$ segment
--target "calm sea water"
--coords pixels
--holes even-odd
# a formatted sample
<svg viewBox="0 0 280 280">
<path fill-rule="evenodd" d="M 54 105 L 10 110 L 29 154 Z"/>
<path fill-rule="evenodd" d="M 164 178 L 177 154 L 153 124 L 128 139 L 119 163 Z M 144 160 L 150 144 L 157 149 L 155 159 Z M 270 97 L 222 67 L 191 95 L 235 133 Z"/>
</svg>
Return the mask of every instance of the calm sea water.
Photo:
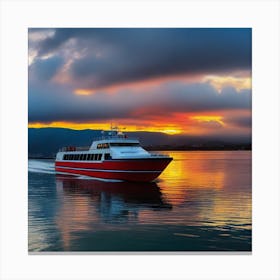
<svg viewBox="0 0 280 280">
<path fill-rule="evenodd" d="M 251 231 L 252 227 L 251 206 L 252 187 L 251 182 L 251 151 L 196 151 L 194 152 L 161 152 L 171 155 L 174 159 L 156 182 L 148 183 L 106 182 L 82 177 L 75 177 L 56 175 L 54 171 L 54 162 L 50 160 L 29 160 L 29 166 L 28 215 L 29 219 L 28 228 L 29 251 L 180 251 L 251 251 Z"/>
</svg>

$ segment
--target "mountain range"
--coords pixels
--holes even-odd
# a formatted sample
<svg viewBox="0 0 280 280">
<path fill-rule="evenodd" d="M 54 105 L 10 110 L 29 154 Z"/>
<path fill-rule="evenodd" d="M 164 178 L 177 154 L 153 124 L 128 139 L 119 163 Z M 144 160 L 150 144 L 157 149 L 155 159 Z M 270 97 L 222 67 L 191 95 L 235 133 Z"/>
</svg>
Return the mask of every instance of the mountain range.
<svg viewBox="0 0 280 280">
<path fill-rule="evenodd" d="M 235 137 L 237 138 L 222 136 L 224 137 L 200 137 L 181 135 L 169 135 L 164 133 L 154 132 L 127 132 L 128 137 L 135 137 L 139 139 L 142 145 L 149 150 L 222 150 L 251 149 L 251 138 L 247 137 Z M 59 148 L 66 146 L 90 146 L 92 142 L 93 138 L 102 136 L 101 130 L 76 130 L 61 128 L 28 128 L 28 156 L 37 158 L 54 157 Z"/>
</svg>

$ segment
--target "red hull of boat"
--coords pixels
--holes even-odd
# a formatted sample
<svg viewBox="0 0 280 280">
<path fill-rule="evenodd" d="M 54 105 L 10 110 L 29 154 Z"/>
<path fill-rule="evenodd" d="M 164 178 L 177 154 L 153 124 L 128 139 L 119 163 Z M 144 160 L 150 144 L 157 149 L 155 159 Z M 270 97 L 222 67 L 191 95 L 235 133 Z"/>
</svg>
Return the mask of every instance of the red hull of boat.
<svg viewBox="0 0 280 280">
<path fill-rule="evenodd" d="M 77 175 L 84 175 L 98 178 L 107 179 L 113 179 L 129 181 L 133 181 L 146 182 L 151 181 L 158 177 L 170 162 L 173 158 L 163 158 L 159 159 L 145 159 L 117 160 L 111 160 L 100 162 L 86 162 L 78 161 L 74 162 L 66 161 L 55 161 L 55 168 L 57 172 L 69 173 Z"/>
</svg>

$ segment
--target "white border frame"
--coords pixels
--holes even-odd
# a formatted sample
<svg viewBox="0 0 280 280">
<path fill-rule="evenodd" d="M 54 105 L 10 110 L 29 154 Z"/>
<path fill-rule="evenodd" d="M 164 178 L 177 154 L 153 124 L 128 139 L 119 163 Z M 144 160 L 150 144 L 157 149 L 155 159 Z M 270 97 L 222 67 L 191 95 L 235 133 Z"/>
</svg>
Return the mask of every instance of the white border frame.
<svg viewBox="0 0 280 280">
<path fill-rule="evenodd" d="M 279 203 L 279 85 L 279 2 L 275 0 L 213 1 L 102 1 L 0 1 L 1 5 L 1 169 L 0 215 L 1 220 L 0 257 L 0 279 L 151 279 L 280 279 L 279 264 Z M 27 37 L 28 27 L 253 27 L 253 251 L 252 255 L 103 255 L 28 255 L 27 240 Z"/>
</svg>

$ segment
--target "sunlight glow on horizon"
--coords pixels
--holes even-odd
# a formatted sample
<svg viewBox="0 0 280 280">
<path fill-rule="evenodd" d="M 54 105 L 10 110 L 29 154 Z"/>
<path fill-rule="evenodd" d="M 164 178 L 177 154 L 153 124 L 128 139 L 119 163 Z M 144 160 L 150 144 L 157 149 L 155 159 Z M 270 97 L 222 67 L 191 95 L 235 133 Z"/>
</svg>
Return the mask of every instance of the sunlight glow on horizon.
<svg viewBox="0 0 280 280">
<path fill-rule="evenodd" d="M 98 130 L 110 130 L 111 128 L 111 124 L 105 123 L 94 124 L 92 123 L 80 123 L 60 122 L 54 122 L 50 123 L 30 123 L 27 128 L 64 128 L 76 130 L 83 130 L 87 129 Z M 160 126 L 159 127 L 153 126 L 155 127 L 151 126 L 148 127 L 144 126 L 140 126 L 134 125 L 136 126 L 128 125 L 119 126 L 119 130 L 126 132 L 137 132 L 135 131 L 141 132 L 139 131 L 146 132 L 159 132 L 171 135 L 178 134 L 182 133 L 182 131 L 179 127 L 165 126 L 166 127 Z"/>
</svg>

